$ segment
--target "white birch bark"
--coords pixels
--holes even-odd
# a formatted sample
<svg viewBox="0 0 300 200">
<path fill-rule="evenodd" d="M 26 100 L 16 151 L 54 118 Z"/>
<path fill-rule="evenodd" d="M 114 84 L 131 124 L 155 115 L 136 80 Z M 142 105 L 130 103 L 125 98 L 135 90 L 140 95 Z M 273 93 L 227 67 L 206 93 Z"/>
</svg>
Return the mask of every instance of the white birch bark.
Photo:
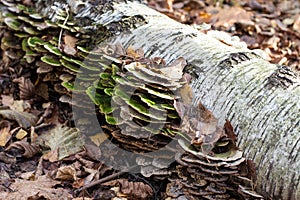
<svg viewBox="0 0 300 200">
<path fill-rule="evenodd" d="M 148 22 L 128 31 L 118 34 L 112 39 L 113 43 L 119 42 L 127 47 L 143 48 L 147 56 L 156 56 L 163 57 L 168 63 L 179 57 L 183 57 L 190 63 L 198 76 L 191 84 L 194 92 L 194 104 L 200 101 L 205 105 L 220 119 L 218 123 L 223 123 L 226 118 L 230 120 L 235 129 L 239 139 L 239 147 L 244 150 L 248 159 L 253 159 L 258 169 L 258 188 L 274 199 L 300 199 L 300 160 L 299 156 L 300 140 L 300 78 L 293 72 L 270 63 L 248 50 L 243 43 L 238 42 L 222 33 L 214 32 L 207 34 L 202 33 L 190 26 L 181 24 L 137 2 L 118 3 L 114 4 L 113 9 L 102 14 L 97 14 L 90 4 L 84 2 L 85 8 L 78 11 L 79 1 L 68 0 L 75 17 L 88 17 L 96 24 L 103 24 L 109 27 L 115 22 L 119 22 L 124 17 L 130 19 L 131 16 L 142 16 Z M 242 54 L 232 54 L 239 52 L 249 52 Z"/>
</svg>

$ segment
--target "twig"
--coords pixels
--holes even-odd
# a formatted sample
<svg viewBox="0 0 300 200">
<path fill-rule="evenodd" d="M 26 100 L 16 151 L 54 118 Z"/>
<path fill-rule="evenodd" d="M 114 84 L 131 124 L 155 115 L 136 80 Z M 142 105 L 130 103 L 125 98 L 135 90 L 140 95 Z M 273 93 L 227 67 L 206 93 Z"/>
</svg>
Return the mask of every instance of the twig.
<svg viewBox="0 0 300 200">
<path fill-rule="evenodd" d="M 65 9 L 67 14 L 66 18 L 63 24 L 65 26 L 70 16 L 69 12 L 69 8 L 67 6 Z M 59 34 L 58 45 L 58 49 L 60 49 L 61 41 L 63 30 L 63 29 L 62 27 Z"/>
<path fill-rule="evenodd" d="M 98 180 L 90 183 L 76 190 L 75 189 L 75 193 L 78 193 L 84 190 L 94 186 L 98 184 L 100 184 L 106 182 L 115 178 L 122 175 L 127 172 L 127 171 L 122 171 L 115 173 L 111 175 Z M 134 166 L 133 166 L 128 169 L 128 172 L 133 169 L 137 167 L 136 165 Z"/>
</svg>

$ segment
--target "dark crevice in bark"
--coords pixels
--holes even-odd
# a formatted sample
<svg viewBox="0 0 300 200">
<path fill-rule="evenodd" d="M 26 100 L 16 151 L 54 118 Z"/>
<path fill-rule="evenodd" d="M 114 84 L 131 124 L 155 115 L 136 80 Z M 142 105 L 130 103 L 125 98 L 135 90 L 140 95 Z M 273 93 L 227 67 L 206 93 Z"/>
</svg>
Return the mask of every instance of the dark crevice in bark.
<svg viewBox="0 0 300 200">
<path fill-rule="evenodd" d="M 283 66 L 277 65 L 278 69 L 267 78 L 267 87 L 274 87 L 286 89 L 290 87 L 296 83 L 299 78 L 297 74 L 288 67 L 287 66 Z"/>
<path fill-rule="evenodd" d="M 223 69 L 228 69 L 232 68 L 237 65 L 243 63 L 241 62 L 247 61 L 254 57 L 258 57 L 258 55 L 252 52 L 239 52 L 237 53 L 230 53 L 228 57 L 219 63 L 218 66 L 219 67 Z"/>
</svg>

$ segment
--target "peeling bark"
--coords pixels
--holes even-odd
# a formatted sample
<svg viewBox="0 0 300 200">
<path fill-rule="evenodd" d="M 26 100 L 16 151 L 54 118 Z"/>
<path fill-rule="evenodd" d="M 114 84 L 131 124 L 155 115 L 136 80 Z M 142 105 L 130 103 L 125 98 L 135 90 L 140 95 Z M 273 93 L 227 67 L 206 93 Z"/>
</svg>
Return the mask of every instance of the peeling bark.
<svg viewBox="0 0 300 200">
<path fill-rule="evenodd" d="M 68 3 L 70 7 L 70 12 L 86 30 L 97 31 L 97 27 L 104 25 L 107 29 L 111 37 L 109 41 L 113 43 L 119 42 L 127 47 L 143 48 L 147 56 L 157 56 L 162 57 L 169 63 L 179 57 L 184 57 L 189 63 L 187 70 L 195 77 L 191 84 L 194 92 L 194 104 L 201 102 L 212 111 L 219 119 L 219 123 L 223 124 L 226 118 L 230 120 L 238 134 L 240 148 L 244 150 L 249 159 L 253 159 L 258 169 L 258 186 L 266 195 L 275 199 L 300 199 L 300 161 L 299 157 L 300 139 L 300 80 L 298 75 L 287 67 L 271 64 L 263 59 L 259 52 L 247 49 L 245 44 L 221 32 L 214 31 L 203 33 L 191 27 L 178 23 L 138 2 L 126 2 L 110 3 L 110 1 L 80 1 L 68 0 L 67 2 L 59 1 L 42 1 L 36 5 L 45 16 L 55 20 L 55 8 L 66 8 Z"/>
</svg>

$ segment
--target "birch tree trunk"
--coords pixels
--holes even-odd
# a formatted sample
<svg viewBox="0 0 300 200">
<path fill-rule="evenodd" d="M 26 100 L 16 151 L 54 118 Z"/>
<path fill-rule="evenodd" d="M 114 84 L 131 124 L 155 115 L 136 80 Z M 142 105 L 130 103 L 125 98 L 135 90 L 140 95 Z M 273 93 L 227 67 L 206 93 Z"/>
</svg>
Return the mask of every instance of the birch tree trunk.
<svg viewBox="0 0 300 200">
<path fill-rule="evenodd" d="M 113 36 L 109 41 L 115 43 L 119 42 L 126 47 L 131 46 L 144 49 L 146 55 L 152 57 L 156 56 L 163 57 L 168 63 L 179 57 L 184 57 L 189 64 L 188 70 L 193 73 L 195 77 L 191 84 L 194 94 L 193 103 L 197 104 L 200 101 L 210 109 L 219 120 L 222 125 L 227 117 L 234 126 L 239 139 L 239 147 L 244 150 L 248 159 L 253 159 L 258 169 L 258 187 L 265 195 L 275 199 L 300 199 L 300 161 L 299 157 L 300 139 L 300 79 L 296 73 L 285 67 L 272 64 L 264 60 L 258 52 L 248 50 L 245 44 L 237 41 L 224 33 L 214 31 L 203 33 L 189 26 L 178 23 L 138 2 L 118 2 L 112 3 L 96 1 L 79 1 L 69 0 L 60 4 L 47 1 L 37 5 L 42 6 L 40 11 L 55 20 L 55 6 L 60 7 L 68 3 L 71 9 L 70 13 L 82 23 L 84 28 L 96 30 L 98 25 L 105 25 Z"/>
</svg>

